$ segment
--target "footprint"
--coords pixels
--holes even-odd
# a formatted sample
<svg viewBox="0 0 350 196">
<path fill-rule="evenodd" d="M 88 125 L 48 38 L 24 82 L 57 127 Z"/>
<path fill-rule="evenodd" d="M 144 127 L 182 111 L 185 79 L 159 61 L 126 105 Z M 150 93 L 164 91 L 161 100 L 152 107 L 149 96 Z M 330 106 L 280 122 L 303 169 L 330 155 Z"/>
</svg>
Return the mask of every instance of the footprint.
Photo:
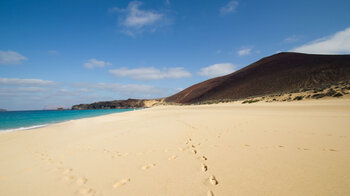
<svg viewBox="0 0 350 196">
<path fill-rule="evenodd" d="M 129 182 L 130 182 L 130 178 L 126 179 L 124 179 L 116 182 L 113 186 L 113 188 L 117 188 L 126 184 Z"/>
<path fill-rule="evenodd" d="M 201 166 L 201 170 L 204 172 L 206 172 L 208 169 L 207 165 L 203 164 Z"/>
<path fill-rule="evenodd" d="M 81 178 L 78 178 L 76 182 L 78 185 L 82 185 L 87 183 L 88 179 L 84 177 L 79 177 Z"/>
<path fill-rule="evenodd" d="M 217 185 L 218 183 L 217 178 L 216 180 L 215 175 L 214 177 L 213 175 L 209 177 L 209 182 L 213 185 Z"/>
<path fill-rule="evenodd" d="M 63 173 L 64 174 L 69 174 L 67 173 L 72 172 L 73 169 L 69 168 L 70 169 L 66 169 Z"/>
<path fill-rule="evenodd" d="M 214 193 L 213 192 L 209 190 L 207 193 L 207 196 L 214 196 Z"/>
<path fill-rule="evenodd" d="M 169 156 L 168 160 L 173 160 L 177 158 L 178 157 L 174 155 L 170 157 Z"/>
<path fill-rule="evenodd" d="M 83 188 L 79 190 L 78 193 L 85 195 L 94 195 L 95 191 L 93 189 L 89 188 Z"/>
<path fill-rule="evenodd" d="M 199 157 L 199 159 L 206 161 L 207 159 L 208 158 L 204 156 L 200 156 L 202 157 Z"/>
<path fill-rule="evenodd" d="M 301 150 L 310 150 L 307 148 L 301 148 L 299 147 L 296 149 Z"/>
<path fill-rule="evenodd" d="M 193 149 L 192 148 L 192 153 L 195 154 L 197 154 L 197 150 Z"/>
<path fill-rule="evenodd" d="M 143 170 L 146 170 L 151 168 L 157 165 L 153 163 L 154 164 L 148 164 L 142 167 Z"/>
<path fill-rule="evenodd" d="M 329 149 L 329 151 L 338 151 L 334 149 L 333 149 Z"/>
</svg>

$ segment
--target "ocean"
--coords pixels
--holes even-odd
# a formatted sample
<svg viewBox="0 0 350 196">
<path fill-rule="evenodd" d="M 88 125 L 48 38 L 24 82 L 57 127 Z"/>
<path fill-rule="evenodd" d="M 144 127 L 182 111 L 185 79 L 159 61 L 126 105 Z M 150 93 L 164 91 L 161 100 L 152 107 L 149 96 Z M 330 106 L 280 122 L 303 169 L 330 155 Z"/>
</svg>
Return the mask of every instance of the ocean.
<svg viewBox="0 0 350 196">
<path fill-rule="evenodd" d="M 60 110 L 62 111 L 56 110 L 46 110 L 24 111 L 10 111 L 0 112 L 0 131 L 17 131 L 36 128 L 43 127 L 53 123 L 55 123 L 82 118 L 91 117 L 109 114 L 131 111 L 135 109 L 106 109 L 104 110 Z"/>
</svg>

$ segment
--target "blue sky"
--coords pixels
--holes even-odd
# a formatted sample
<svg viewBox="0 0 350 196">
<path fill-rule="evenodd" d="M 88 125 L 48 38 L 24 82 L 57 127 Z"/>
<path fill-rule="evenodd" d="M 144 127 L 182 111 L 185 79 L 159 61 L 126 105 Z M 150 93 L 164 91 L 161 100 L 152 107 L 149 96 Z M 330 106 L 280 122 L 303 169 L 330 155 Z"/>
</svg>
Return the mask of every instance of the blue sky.
<svg viewBox="0 0 350 196">
<path fill-rule="evenodd" d="M 282 51 L 291 51 L 326 54 L 350 54 L 350 1 L 308 0 L 283 1 L 279 0 L 260 1 L 256 0 L 198 0 L 184 1 L 176 0 L 128 1 L 124 0 L 114 1 L 81 0 L 53 1 L 25 1 L 9 0 L 0 2 L 0 108 L 12 110 L 23 110 L 62 107 L 69 107 L 74 104 L 88 103 L 96 101 L 132 98 L 154 98 L 168 96 L 194 84 L 213 77 L 227 74 L 246 66 L 264 57 Z"/>
</svg>

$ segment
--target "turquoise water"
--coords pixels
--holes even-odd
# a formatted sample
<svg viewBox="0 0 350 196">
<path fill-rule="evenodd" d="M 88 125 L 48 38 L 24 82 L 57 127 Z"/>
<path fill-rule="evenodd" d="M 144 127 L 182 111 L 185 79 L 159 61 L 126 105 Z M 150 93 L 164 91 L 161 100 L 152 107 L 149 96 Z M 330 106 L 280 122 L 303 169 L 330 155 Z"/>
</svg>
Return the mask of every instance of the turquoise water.
<svg viewBox="0 0 350 196">
<path fill-rule="evenodd" d="M 124 112 L 133 110 L 135 109 L 108 109 L 104 110 L 65 110 L 61 111 L 51 110 L 22 111 L 12 111 L 0 112 L 0 131 L 4 131 L 23 130 L 41 127 L 54 123 L 70 120 L 78 119 L 82 118 L 98 116 L 107 114 Z"/>
</svg>

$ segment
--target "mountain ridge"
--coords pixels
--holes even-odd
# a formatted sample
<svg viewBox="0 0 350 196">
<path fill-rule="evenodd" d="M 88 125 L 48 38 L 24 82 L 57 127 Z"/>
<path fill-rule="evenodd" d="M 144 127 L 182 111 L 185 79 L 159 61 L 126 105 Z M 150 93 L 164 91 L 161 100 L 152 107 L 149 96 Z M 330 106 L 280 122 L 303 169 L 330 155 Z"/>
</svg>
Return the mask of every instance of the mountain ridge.
<svg viewBox="0 0 350 196">
<path fill-rule="evenodd" d="M 165 98 L 165 102 L 171 102 L 185 104 L 189 104 L 203 102 L 213 100 L 221 100 L 225 99 L 234 100 L 242 99 L 254 96 L 261 96 L 275 93 L 290 92 L 306 88 L 313 88 L 327 85 L 336 84 L 343 81 L 350 81 L 350 55 L 319 55 L 288 52 L 282 52 L 261 59 L 237 71 L 227 75 L 214 78 L 195 84 L 172 96 Z"/>
</svg>

